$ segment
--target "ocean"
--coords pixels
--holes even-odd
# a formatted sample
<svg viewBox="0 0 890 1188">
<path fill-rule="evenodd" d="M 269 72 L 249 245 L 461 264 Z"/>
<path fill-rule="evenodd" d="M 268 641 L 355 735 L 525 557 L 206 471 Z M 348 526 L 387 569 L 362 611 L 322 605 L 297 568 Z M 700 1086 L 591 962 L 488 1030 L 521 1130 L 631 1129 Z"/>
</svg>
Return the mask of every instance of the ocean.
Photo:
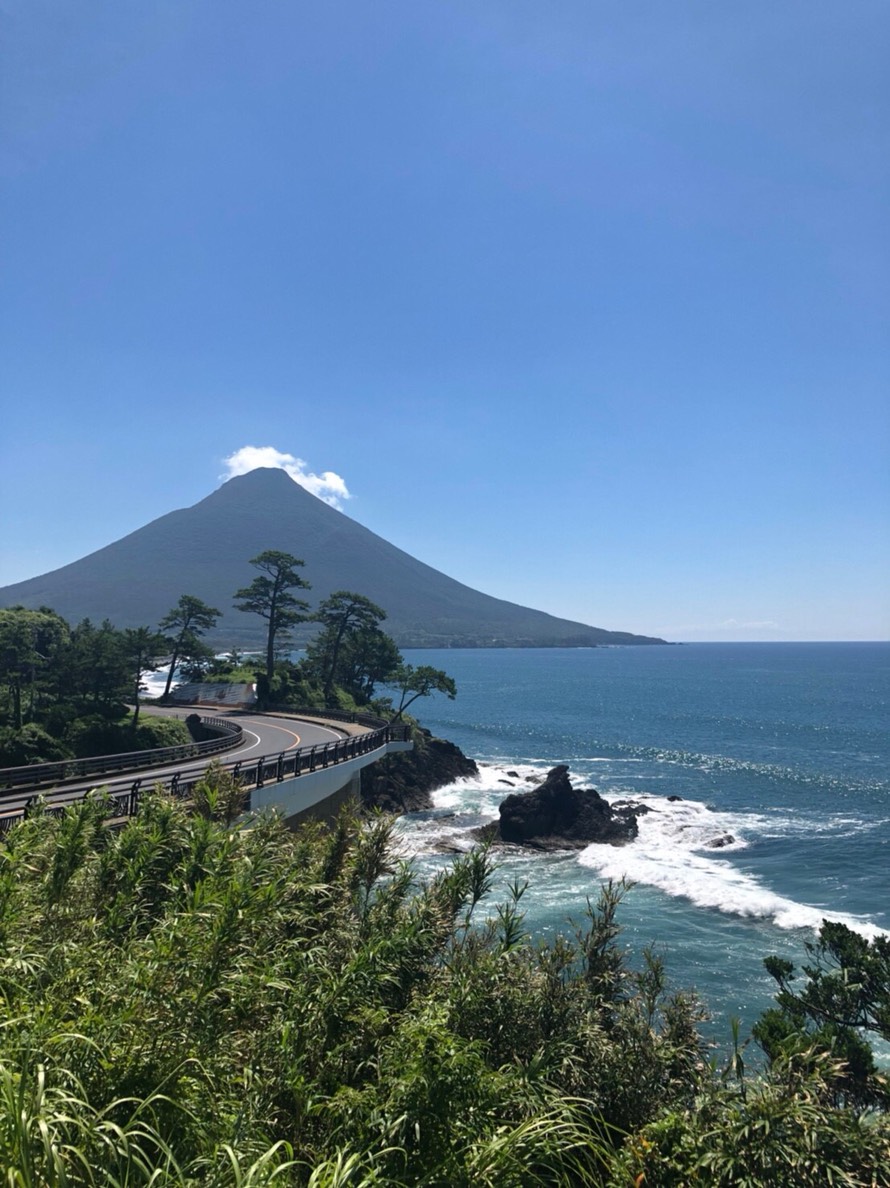
<svg viewBox="0 0 890 1188">
<path fill-rule="evenodd" d="M 712 1016 L 704 1031 L 719 1045 L 728 1041 L 732 1016 L 740 1020 L 743 1034 L 771 1002 L 775 987 L 762 966 L 763 956 L 774 953 L 798 962 L 823 918 L 841 921 L 870 937 L 890 927 L 890 643 L 763 643 L 606 648 L 406 651 L 406 660 L 441 667 L 457 680 L 457 700 L 438 695 L 413 705 L 425 727 L 454 742 L 480 763 L 480 775 L 439 790 L 433 810 L 400 818 L 399 836 L 423 875 L 441 865 L 451 850 L 471 847 L 474 827 L 496 818 L 500 799 L 559 762 L 568 764 L 573 782 L 594 787 L 609 800 L 638 799 L 652 810 L 639 818 L 639 838 L 624 847 L 592 845 L 580 851 L 554 854 L 505 852 L 497 875 L 501 892 L 515 878 L 529 882 L 523 902 L 529 931 L 544 938 L 582 925 L 588 897 L 595 898 L 602 880 L 626 878 L 634 884 L 619 910 L 624 942 L 633 955 L 649 945 L 664 957 L 672 986 L 696 989 Z"/>
</svg>

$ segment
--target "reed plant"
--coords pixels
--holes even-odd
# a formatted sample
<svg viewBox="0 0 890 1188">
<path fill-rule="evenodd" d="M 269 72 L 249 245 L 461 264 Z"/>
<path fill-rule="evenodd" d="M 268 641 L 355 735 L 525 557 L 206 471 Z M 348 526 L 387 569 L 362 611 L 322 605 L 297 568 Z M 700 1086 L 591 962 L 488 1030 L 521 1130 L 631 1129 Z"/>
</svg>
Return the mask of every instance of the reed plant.
<svg viewBox="0 0 890 1188">
<path fill-rule="evenodd" d="M 319 1188 L 502 1186 L 757 1182 L 732 1178 L 724 1165 L 739 1135 L 768 1152 L 762 1118 L 793 1108 L 827 1117 L 834 1128 L 813 1157 L 849 1176 L 859 1149 L 860 1169 L 873 1167 L 887 1133 L 882 1120 L 864 1122 L 832 1110 L 817 1093 L 818 1068 L 784 1087 L 777 1073 L 746 1097 L 712 1073 L 696 1027 L 701 1011 L 692 997 L 668 992 L 661 962 L 650 953 L 635 973 L 625 961 L 616 919 L 623 888 L 606 885 L 577 935 L 540 945 L 524 927 L 522 884 L 511 887 L 503 903 L 490 906 L 493 858 L 486 848 L 461 857 L 424 883 L 399 856 L 390 820 L 345 812 L 331 829 L 313 823 L 292 834 L 272 817 L 226 828 L 227 811 L 218 789 L 197 814 L 156 791 L 124 829 L 110 830 L 101 794 L 72 807 L 62 819 L 37 812 L 12 830 L 0 850 L 0 1161 L 7 1188 L 42 1185 L 311 1186 Z M 784 1130 L 794 1144 L 793 1111 Z"/>
</svg>

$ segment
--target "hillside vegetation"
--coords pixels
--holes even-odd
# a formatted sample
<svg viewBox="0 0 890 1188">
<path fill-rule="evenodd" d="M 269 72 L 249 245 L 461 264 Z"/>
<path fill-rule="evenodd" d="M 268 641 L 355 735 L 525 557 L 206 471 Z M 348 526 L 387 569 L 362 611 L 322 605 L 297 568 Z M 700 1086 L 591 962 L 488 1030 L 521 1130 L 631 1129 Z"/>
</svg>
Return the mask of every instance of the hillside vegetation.
<svg viewBox="0 0 890 1188">
<path fill-rule="evenodd" d="M 0 609 L 0 768 L 188 743 L 190 736 L 184 723 L 171 719 L 139 720 L 144 676 L 164 665 L 169 669 L 161 702 L 168 700 L 175 670 L 187 679 L 256 682 L 258 706 L 360 708 L 399 718 L 420 698 L 436 692 L 455 697 L 455 683 L 446 673 L 430 666 L 406 664 L 394 641 L 380 627 L 386 613 L 363 595 L 338 590 L 313 612 L 321 628 L 298 664 L 280 654 L 290 649 L 290 630 L 307 619 L 305 603 L 290 592 L 308 586 L 297 571 L 303 562 L 281 551 L 267 551 L 249 562 L 261 572 L 250 585 L 234 593 L 247 611 L 267 620 L 265 662 L 247 666 L 238 651 L 217 658 L 203 639 L 220 613 L 192 595 L 182 595 L 155 628 L 144 626 L 119 630 L 106 620 L 98 628 L 87 619 L 73 627 L 50 607 Z"/>
<path fill-rule="evenodd" d="M 186 744 L 192 740 L 183 721 L 139 718 L 140 684 L 145 673 L 157 667 L 156 658 L 169 649 L 169 640 L 147 628 L 119 630 L 106 621 L 97 627 L 87 619 L 73 627 L 47 606 L 34 611 L 19 607 L 0 610 L 0 768 L 79 757 L 144 750 Z"/>
<path fill-rule="evenodd" d="M 885 1185 L 890 1183 L 890 1137 L 877 1074 L 865 1072 L 872 1105 L 848 1091 L 841 1062 L 811 1036 L 801 1015 L 761 1081 L 745 1075 L 738 1050 L 726 1070 L 712 1070 L 696 1030 L 700 1008 L 688 995 L 668 993 L 661 961 L 646 953 L 636 974 L 628 968 L 616 920 L 620 889 L 606 886 L 574 940 L 535 943 L 523 929 L 521 885 L 491 904 L 492 864 L 485 850 L 460 858 L 424 884 L 398 858 L 387 819 L 343 816 L 335 828 L 307 827 L 293 835 L 272 819 L 229 830 L 156 794 L 120 833 L 106 828 L 102 799 L 84 802 L 61 819 L 38 815 L 15 827 L 0 851 L 0 1160 L 8 1185 L 119 1185 L 491 1186 L 568 1185 Z"/>
</svg>

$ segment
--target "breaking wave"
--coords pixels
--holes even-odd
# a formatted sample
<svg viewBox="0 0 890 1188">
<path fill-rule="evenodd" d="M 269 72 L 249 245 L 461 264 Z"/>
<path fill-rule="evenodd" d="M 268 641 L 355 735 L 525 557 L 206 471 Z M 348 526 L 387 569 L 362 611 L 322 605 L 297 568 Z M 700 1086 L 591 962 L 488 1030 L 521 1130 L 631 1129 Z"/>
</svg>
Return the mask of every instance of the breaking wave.
<svg viewBox="0 0 890 1188">
<path fill-rule="evenodd" d="M 692 800 L 673 803 L 640 797 L 650 811 L 639 819 L 639 837 L 629 845 L 620 848 L 591 844 L 579 854 L 579 863 L 594 870 L 601 879 L 626 879 L 655 888 L 670 896 L 684 898 L 697 906 L 743 917 L 767 920 L 782 929 L 818 929 L 824 919 L 842 923 L 869 938 L 884 933 L 879 927 L 851 914 L 833 912 L 826 907 L 801 903 L 773 892 L 756 877 L 744 871 L 727 858 L 712 856 L 706 851 L 718 848 L 721 855 L 748 848 L 751 836 L 765 820 L 757 815 L 719 812 Z M 785 821 L 788 831 L 807 828 L 801 821 Z"/>
<path fill-rule="evenodd" d="M 783 930 L 818 929 L 824 919 L 842 923 L 869 938 L 887 933 L 863 917 L 831 911 L 826 905 L 802 903 L 777 893 L 735 863 L 730 855 L 746 850 L 755 840 L 819 833 L 849 834 L 874 828 L 874 824 L 843 813 L 814 820 L 803 815 L 721 811 L 701 801 L 634 793 L 610 793 L 605 797 L 612 801 L 629 799 L 649 810 L 639 816 L 639 837 L 625 846 L 591 845 L 577 853 L 577 867 L 594 872 L 599 880 L 624 878 L 701 907 L 738 917 L 764 920 Z M 426 812 L 409 814 L 399 820 L 399 834 L 407 852 L 420 856 L 465 851 L 476 843 L 476 828 L 497 819 L 499 802 L 512 790 L 523 791 L 543 777 L 548 767 L 532 761 L 507 767 L 496 764 L 481 765 L 479 775 L 463 779 L 434 793 L 434 807 Z"/>
</svg>

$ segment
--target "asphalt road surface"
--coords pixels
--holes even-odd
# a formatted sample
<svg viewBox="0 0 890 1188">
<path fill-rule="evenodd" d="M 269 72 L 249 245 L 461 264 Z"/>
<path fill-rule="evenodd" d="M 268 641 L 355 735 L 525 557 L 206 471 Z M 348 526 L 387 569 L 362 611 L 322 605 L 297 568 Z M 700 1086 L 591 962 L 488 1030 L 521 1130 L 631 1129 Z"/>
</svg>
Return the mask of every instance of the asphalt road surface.
<svg viewBox="0 0 890 1188">
<path fill-rule="evenodd" d="M 276 757 L 283 752 L 332 742 L 347 736 L 348 732 L 335 727 L 309 721 L 255 714 L 248 711 L 221 710 L 200 706 L 201 716 L 231 718 L 243 728 L 243 737 L 240 746 L 214 756 L 226 765 L 237 762 L 250 763 L 265 757 Z M 183 778 L 203 772 L 213 757 L 206 756 L 171 763 L 155 768 L 144 768 L 128 773 L 118 773 L 108 777 L 96 776 L 69 784 L 57 790 L 48 789 L 42 793 L 49 803 L 62 804 L 81 799 L 93 787 L 106 787 L 111 793 L 129 790 L 137 778 L 147 787 L 154 780 L 171 776 L 178 771 Z M 19 812 L 35 793 L 15 791 L 1 797 L 0 816 Z M 140 715 L 158 714 L 168 717 L 187 718 L 196 708 L 174 709 L 146 706 L 141 708 Z"/>
</svg>

